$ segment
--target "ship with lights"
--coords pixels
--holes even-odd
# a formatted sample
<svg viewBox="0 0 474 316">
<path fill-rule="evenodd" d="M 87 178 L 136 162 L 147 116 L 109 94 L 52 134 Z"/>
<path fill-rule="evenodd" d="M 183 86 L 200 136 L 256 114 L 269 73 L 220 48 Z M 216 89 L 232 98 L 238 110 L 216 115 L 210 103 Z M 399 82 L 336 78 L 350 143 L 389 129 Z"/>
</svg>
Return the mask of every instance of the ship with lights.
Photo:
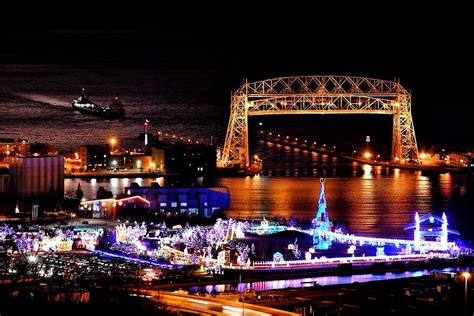
<svg viewBox="0 0 474 316">
<path fill-rule="evenodd" d="M 85 90 L 86 89 L 81 89 L 81 94 L 72 101 L 72 106 L 73 110 L 77 111 L 84 114 L 89 114 L 98 116 L 103 117 L 109 119 L 123 119 L 125 116 L 125 110 L 122 103 L 116 97 L 110 105 L 102 106 L 95 103 L 90 100 Z"/>
</svg>

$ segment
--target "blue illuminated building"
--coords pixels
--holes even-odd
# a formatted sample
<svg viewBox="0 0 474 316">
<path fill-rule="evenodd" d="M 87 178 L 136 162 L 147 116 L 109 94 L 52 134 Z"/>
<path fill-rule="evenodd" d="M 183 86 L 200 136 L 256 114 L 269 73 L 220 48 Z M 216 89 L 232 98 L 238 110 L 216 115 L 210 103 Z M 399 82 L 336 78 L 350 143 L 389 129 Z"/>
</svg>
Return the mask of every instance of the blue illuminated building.
<svg viewBox="0 0 474 316">
<path fill-rule="evenodd" d="M 160 187 L 158 186 L 144 187 L 136 186 L 126 188 L 126 194 L 131 196 L 138 195 L 144 198 L 150 202 L 150 211 L 155 212 L 177 214 L 196 214 L 200 216 L 209 217 L 214 213 L 230 207 L 230 194 L 227 187 L 223 186 L 203 187 Z"/>
</svg>

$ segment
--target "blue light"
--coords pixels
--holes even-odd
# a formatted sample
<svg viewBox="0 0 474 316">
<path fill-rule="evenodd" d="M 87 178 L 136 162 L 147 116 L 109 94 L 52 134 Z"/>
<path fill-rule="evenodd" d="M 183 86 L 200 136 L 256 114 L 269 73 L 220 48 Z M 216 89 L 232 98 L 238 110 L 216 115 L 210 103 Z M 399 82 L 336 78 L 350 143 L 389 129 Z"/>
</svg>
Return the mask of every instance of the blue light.
<svg viewBox="0 0 474 316">
<path fill-rule="evenodd" d="M 431 216 L 430 215 L 429 220 L 430 223 L 434 223 L 434 218 L 435 217 Z"/>
<path fill-rule="evenodd" d="M 154 261 L 142 259 L 134 257 L 127 256 L 115 253 L 97 250 L 93 252 L 109 257 L 120 258 L 126 260 L 132 261 L 138 263 L 148 264 L 156 266 L 169 268 L 174 267 L 172 264 L 154 262 Z"/>
</svg>

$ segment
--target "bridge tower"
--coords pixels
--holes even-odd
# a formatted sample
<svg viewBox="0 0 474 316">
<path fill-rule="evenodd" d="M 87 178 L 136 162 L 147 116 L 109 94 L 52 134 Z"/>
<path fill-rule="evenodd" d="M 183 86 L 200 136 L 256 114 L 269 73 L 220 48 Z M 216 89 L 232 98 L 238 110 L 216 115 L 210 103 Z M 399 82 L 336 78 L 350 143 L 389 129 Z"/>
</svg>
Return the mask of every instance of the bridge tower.
<svg viewBox="0 0 474 316">
<path fill-rule="evenodd" d="M 329 238 L 326 234 L 326 232 L 330 231 L 330 224 L 327 209 L 326 199 L 324 185 L 325 180 L 322 177 L 320 180 L 321 185 L 320 190 L 320 194 L 318 202 L 318 209 L 317 214 L 315 220 L 315 227 L 313 235 L 313 243 L 316 249 L 321 250 L 326 250 L 333 244 Z"/>
</svg>

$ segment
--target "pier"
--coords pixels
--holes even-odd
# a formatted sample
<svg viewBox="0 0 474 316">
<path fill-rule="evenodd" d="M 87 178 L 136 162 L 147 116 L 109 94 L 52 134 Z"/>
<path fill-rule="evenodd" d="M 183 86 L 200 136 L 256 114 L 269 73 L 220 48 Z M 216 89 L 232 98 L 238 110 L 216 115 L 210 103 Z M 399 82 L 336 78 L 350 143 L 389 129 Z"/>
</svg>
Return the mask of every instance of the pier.
<svg viewBox="0 0 474 316">
<path fill-rule="evenodd" d="M 258 131 L 257 138 L 262 141 L 302 150 L 344 159 L 350 161 L 376 166 L 380 166 L 389 168 L 393 168 L 434 172 L 445 173 L 449 172 L 456 173 L 467 173 L 469 168 L 436 164 L 430 165 L 401 163 L 394 163 L 377 159 L 365 159 L 361 157 L 356 157 L 343 152 L 339 152 L 334 149 L 329 149 L 324 146 L 320 146 L 315 142 L 296 138 L 266 131 Z"/>
</svg>

